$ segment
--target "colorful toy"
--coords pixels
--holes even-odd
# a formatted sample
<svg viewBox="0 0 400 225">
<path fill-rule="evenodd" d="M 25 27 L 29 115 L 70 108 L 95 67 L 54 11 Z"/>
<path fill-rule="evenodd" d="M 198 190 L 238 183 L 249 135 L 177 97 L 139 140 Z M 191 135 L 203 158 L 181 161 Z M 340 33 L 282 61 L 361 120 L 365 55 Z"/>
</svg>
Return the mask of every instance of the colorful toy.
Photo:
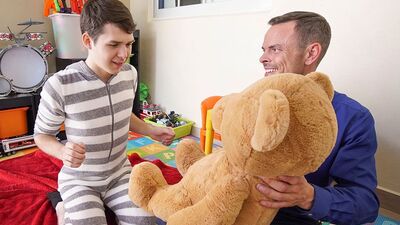
<svg viewBox="0 0 400 225">
<path fill-rule="evenodd" d="M 19 108 L 14 108 L 10 109 L 0 110 L 0 157 L 9 155 L 13 154 L 18 150 L 34 146 L 33 137 L 32 135 L 27 135 L 28 131 L 28 123 L 27 112 L 29 109 L 29 107 L 21 107 Z"/>
<path fill-rule="evenodd" d="M 57 12 L 60 12 L 60 7 L 61 9 L 60 4 L 59 0 L 54 0 L 54 5 Z"/>
<path fill-rule="evenodd" d="M 45 42 L 41 45 L 40 44 L 39 49 L 44 56 L 46 57 L 52 53 L 55 49 L 51 43 L 47 41 Z"/>
<path fill-rule="evenodd" d="M 71 11 L 74 13 L 79 14 L 81 14 L 83 7 L 83 6 L 86 1 L 80 0 L 70 0 L 71 7 Z"/>
<path fill-rule="evenodd" d="M 150 104 L 146 102 L 148 101 L 143 101 L 142 103 L 140 117 L 142 119 L 159 115 L 163 112 L 162 111 L 160 105 L 156 104 Z"/>
<path fill-rule="evenodd" d="M 149 96 L 149 88 L 145 83 L 141 82 L 139 84 L 139 94 L 140 92 L 139 98 L 140 102 L 144 102 L 146 101 L 147 103 L 147 99 Z"/>
<path fill-rule="evenodd" d="M 0 33 L 0 41 L 10 41 L 14 39 L 14 35 L 11 33 Z"/>
<path fill-rule="evenodd" d="M 134 203 L 166 221 L 170 225 L 263 225 L 270 224 L 278 209 L 268 209 L 260 206 L 261 195 L 255 188 L 260 181 L 259 175 L 270 178 L 282 175 L 301 176 L 316 170 L 329 154 L 335 143 L 337 132 L 336 116 L 331 103 L 333 96 L 333 88 L 327 76 L 319 73 L 312 73 L 305 76 L 287 73 L 266 77 L 256 82 L 240 93 L 226 96 L 216 103 L 212 112 L 212 121 L 214 128 L 221 134 L 223 147 L 206 156 L 194 140 L 185 140 L 179 143 L 176 152 L 176 166 L 183 176 L 181 181 L 174 185 L 168 185 L 159 169 L 151 163 L 141 163 L 133 167 L 129 184 L 129 195 Z"/>
<path fill-rule="evenodd" d="M 15 151 L 24 149 L 36 146 L 35 142 L 34 141 L 33 135 L 27 135 L 25 136 L 18 137 L 14 138 L 6 139 L 1 140 L 0 154 L 0 158 L 2 156 L 8 156 L 12 154 L 15 154 Z"/>
<path fill-rule="evenodd" d="M 200 145 L 202 150 L 207 154 L 211 153 L 212 149 L 212 144 L 214 139 L 221 141 L 221 137 L 219 133 L 215 132 L 212 127 L 211 118 L 211 111 L 214 106 L 216 103 L 221 97 L 222 96 L 211 96 L 204 99 L 201 103 L 201 104 L 202 125 L 200 129 Z"/>
<path fill-rule="evenodd" d="M 25 26 L 17 33 L 13 33 L 8 26 L 9 33 L 3 33 L 2 38 L 0 40 L 7 39 L 14 41 L 14 44 L 2 49 L 0 52 L 0 69 L 2 77 L 2 83 L 7 83 L 7 79 L 11 85 L 11 91 L 19 93 L 27 93 L 34 92 L 42 87 L 46 80 L 48 75 L 48 66 L 46 57 L 54 51 L 54 47 L 48 41 L 43 43 L 38 49 L 24 42 L 43 40 L 43 35 L 47 32 L 26 32 L 32 25 L 40 25 L 44 22 L 30 20 L 16 24 L 20 26 Z M 11 93 L 8 91 L 0 91 L 1 96 L 2 95 Z M 6 84 L 7 89 L 10 86 Z"/>
<path fill-rule="evenodd" d="M 44 0 L 44 8 L 43 15 L 46 17 L 54 13 L 70 13 L 81 14 L 83 7 L 87 0 Z"/>
<path fill-rule="evenodd" d="M 44 16 L 46 17 L 53 13 L 57 12 L 56 6 L 54 0 L 45 0 L 44 3 L 43 17 Z"/>
<path fill-rule="evenodd" d="M 153 117 L 150 117 L 149 120 L 163 126 L 172 127 L 172 128 L 184 125 L 187 123 L 185 121 L 181 120 L 181 115 L 177 114 L 173 111 L 172 111 L 168 114 L 167 114 L 163 112 L 160 114 Z"/>
</svg>

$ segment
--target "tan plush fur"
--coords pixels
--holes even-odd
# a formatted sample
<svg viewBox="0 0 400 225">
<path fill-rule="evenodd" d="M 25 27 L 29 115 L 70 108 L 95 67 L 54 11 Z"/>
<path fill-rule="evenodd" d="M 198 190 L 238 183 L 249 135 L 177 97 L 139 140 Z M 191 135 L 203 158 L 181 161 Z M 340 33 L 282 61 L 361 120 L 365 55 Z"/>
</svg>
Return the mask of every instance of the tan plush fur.
<svg viewBox="0 0 400 225">
<path fill-rule="evenodd" d="M 222 135 L 223 148 L 214 150 L 212 154 L 204 156 L 198 144 L 190 140 L 185 140 L 178 145 L 176 155 L 177 167 L 184 176 L 180 183 L 168 186 L 158 167 L 150 163 L 141 163 L 133 168 L 130 179 L 129 195 L 133 202 L 166 221 L 171 225 L 265 225 L 270 223 L 278 210 L 261 207 L 258 202 L 262 197 L 255 187 L 260 181 L 259 176 L 272 177 L 283 175 L 299 176 L 315 171 L 325 159 L 334 145 L 337 133 L 336 117 L 331 102 L 333 88 L 327 76 L 319 73 L 313 73 L 305 76 L 294 74 L 282 74 L 266 77 L 256 82 L 240 93 L 223 97 L 214 107 L 212 118 L 214 128 Z"/>
</svg>

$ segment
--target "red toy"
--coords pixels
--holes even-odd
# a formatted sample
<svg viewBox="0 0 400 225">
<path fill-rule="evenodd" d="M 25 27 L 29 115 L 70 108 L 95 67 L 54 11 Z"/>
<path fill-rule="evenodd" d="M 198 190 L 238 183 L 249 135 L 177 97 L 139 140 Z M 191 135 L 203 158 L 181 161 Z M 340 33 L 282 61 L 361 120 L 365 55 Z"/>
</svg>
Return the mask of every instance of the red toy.
<svg viewBox="0 0 400 225">
<path fill-rule="evenodd" d="M 148 104 L 147 101 L 143 101 L 142 104 L 140 116 L 141 120 L 142 119 L 159 115 L 162 113 L 161 107 L 157 104 Z"/>
<path fill-rule="evenodd" d="M 81 14 L 83 7 L 83 6 L 86 2 L 86 0 L 70 0 L 71 6 L 71 10 L 72 12 L 77 14 Z"/>
</svg>

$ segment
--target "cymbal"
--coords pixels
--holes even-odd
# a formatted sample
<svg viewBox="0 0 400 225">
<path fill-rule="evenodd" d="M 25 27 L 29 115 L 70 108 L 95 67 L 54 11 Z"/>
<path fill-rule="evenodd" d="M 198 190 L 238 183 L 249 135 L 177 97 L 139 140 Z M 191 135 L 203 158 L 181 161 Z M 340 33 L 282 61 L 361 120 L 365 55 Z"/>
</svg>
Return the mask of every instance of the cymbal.
<svg viewBox="0 0 400 225">
<path fill-rule="evenodd" d="M 16 25 L 22 25 L 20 26 L 27 25 L 39 25 L 44 23 L 45 22 L 37 21 L 32 21 L 30 18 L 30 20 L 25 22 L 19 23 Z"/>
<path fill-rule="evenodd" d="M 25 34 L 32 33 L 36 33 L 47 34 L 47 32 L 38 31 L 34 31 L 32 32 L 20 32 L 20 34 Z"/>
</svg>

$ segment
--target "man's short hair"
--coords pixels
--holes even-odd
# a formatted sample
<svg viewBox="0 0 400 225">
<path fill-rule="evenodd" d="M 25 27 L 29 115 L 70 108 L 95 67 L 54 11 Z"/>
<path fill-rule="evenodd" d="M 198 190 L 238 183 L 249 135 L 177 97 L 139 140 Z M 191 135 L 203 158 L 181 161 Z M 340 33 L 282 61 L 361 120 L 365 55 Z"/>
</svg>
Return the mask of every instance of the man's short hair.
<svg viewBox="0 0 400 225">
<path fill-rule="evenodd" d="M 298 11 L 293 11 L 295 12 L 290 12 L 283 15 L 272 18 L 268 23 L 271 25 L 279 24 L 291 21 L 295 21 L 296 23 L 295 30 L 298 35 L 299 39 L 299 48 L 306 48 L 310 44 L 314 42 L 320 43 L 322 47 L 321 54 L 318 63 L 322 60 L 329 46 L 331 37 L 331 29 L 329 24 L 326 19 L 322 16 L 316 13 L 312 12 Z"/>
<path fill-rule="evenodd" d="M 80 22 L 80 26 L 82 34 L 86 31 L 92 39 L 96 42 L 98 37 L 102 34 L 104 25 L 108 24 L 112 24 L 118 27 L 127 33 L 131 34 L 135 31 L 136 25 L 133 20 L 131 14 L 129 10 L 121 1 L 117 0 L 88 0 L 84 5 L 81 15 Z"/>
</svg>

